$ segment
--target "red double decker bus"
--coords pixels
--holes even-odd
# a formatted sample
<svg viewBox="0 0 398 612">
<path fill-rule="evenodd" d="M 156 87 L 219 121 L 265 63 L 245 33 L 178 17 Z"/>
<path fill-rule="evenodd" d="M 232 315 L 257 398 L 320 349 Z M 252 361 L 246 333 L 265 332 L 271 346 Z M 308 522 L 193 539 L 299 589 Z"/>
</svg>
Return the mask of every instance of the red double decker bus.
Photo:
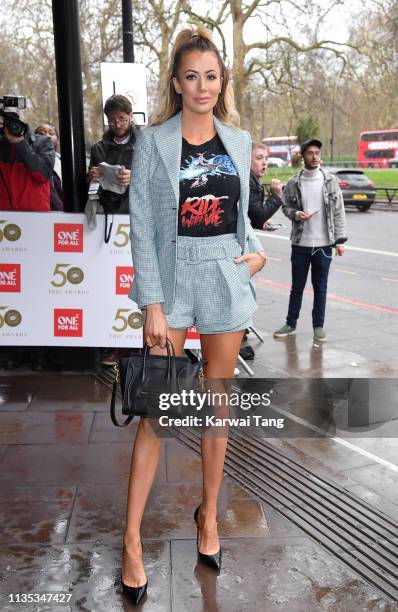
<svg viewBox="0 0 398 612">
<path fill-rule="evenodd" d="M 300 148 L 297 136 L 285 136 L 281 137 L 267 137 L 262 139 L 262 142 L 266 145 L 269 150 L 269 157 L 276 157 L 284 161 L 287 165 L 291 166 L 293 158 L 296 154 L 300 152 Z"/>
<path fill-rule="evenodd" d="M 391 167 L 398 156 L 398 129 L 388 129 L 384 130 L 365 131 L 360 133 L 358 149 L 358 166 L 368 168 L 387 168 Z"/>
</svg>

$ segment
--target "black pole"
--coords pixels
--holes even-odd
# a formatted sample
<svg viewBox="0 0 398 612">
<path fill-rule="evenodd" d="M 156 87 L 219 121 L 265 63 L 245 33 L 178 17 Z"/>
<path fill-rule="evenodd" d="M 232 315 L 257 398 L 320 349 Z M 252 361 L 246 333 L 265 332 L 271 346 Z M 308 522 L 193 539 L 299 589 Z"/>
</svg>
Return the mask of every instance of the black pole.
<svg viewBox="0 0 398 612">
<path fill-rule="evenodd" d="M 65 210 L 69 212 L 79 212 L 83 211 L 87 195 L 86 178 L 86 167 L 84 133 L 83 97 L 82 92 L 82 70 L 81 65 L 78 2 L 77 0 L 52 0 L 57 85 L 60 137 L 62 170 Z"/>
<path fill-rule="evenodd" d="M 123 35 L 123 62 L 128 63 L 134 63 L 134 44 L 133 21 L 133 17 L 132 0 L 122 0 L 122 13 Z"/>
</svg>

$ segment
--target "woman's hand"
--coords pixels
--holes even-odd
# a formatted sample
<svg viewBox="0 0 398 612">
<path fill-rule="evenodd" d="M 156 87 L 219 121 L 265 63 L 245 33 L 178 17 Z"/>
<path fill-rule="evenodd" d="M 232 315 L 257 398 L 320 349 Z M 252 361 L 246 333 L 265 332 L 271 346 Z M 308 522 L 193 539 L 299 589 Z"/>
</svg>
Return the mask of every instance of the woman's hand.
<svg viewBox="0 0 398 612">
<path fill-rule="evenodd" d="M 120 185 L 128 185 L 130 184 L 131 172 L 129 169 L 124 169 L 119 171 L 117 180 Z"/>
<path fill-rule="evenodd" d="M 161 304 L 149 304 L 147 307 L 147 313 L 143 332 L 144 338 L 144 342 L 150 347 L 157 345 L 161 348 L 166 348 L 166 340 L 168 328 L 167 322 Z"/>
<path fill-rule="evenodd" d="M 259 251 L 261 252 L 250 253 L 242 255 L 239 257 L 234 259 L 234 262 L 238 264 L 245 261 L 249 268 L 250 276 L 251 277 L 261 270 L 264 266 L 266 262 L 266 257 L 264 251 Z"/>
</svg>

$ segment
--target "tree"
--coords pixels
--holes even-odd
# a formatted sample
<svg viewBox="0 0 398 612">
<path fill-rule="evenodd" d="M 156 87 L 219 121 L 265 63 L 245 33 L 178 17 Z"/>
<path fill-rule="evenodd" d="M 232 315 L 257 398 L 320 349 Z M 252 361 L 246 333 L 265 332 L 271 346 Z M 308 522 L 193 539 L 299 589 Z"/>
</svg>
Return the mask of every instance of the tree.
<svg viewBox="0 0 398 612">
<path fill-rule="evenodd" d="M 243 0 L 225 0 L 221 6 L 217 3 L 217 13 L 210 12 L 204 16 L 195 11 L 189 3 L 185 2 L 185 10 L 195 22 L 201 23 L 220 33 L 221 27 L 230 18 L 232 22 L 233 42 L 232 77 L 236 103 L 238 110 L 244 118 L 246 114 L 245 103 L 246 90 L 251 86 L 254 77 L 260 77 L 264 88 L 281 92 L 292 84 L 294 79 L 296 60 L 319 49 L 327 51 L 344 66 L 347 60 L 346 54 L 348 46 L 323 37 L 319 34 L 323 21 L 333 8 L 341 4 L 343 0 L 335 0 L 329 4 L 327 10 L 323 10 L 321 5 L 310 3 L 299 5 L 293 0 L 254 0 L 247 2 Z M 254 18 L 262 24 L 263 39 L 245 43 L 244 30 Z M 226 40 L 221 35 L 224 49 Z"/>
<path fill-rule="evenodd" d="M 173 38 L 184 17 L 184 0 L 178 0 L 170 2 L 163 0 L 147 0 L 138 5 L 138 15 L 135 21 L 135 29 L 138 35 L 135 41 L 136 44 L 144 49 L 149 60 L 148 64 L 156 63 L 155 72 L 156 76 L 155 95 L 157 99 L 162 95 L 167 85 L 166 81 L 170 50 Z"/>
<path fill-rule="evenodd" d="M 299 143 L 301 144 L 307 140 L 314 138 L 319 135 L 320 126 L 318 118 L 308 115 L 300 117 L 296 127 L 296 133 Z"/>
</svg>

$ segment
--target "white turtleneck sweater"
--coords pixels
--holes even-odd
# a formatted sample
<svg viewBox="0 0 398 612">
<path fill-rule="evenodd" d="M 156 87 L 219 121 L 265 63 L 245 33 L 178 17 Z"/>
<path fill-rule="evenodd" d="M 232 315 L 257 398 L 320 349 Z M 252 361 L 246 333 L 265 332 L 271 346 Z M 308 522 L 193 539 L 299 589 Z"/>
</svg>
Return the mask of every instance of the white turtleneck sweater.
<svg viewBox="0 0 398 612">
<path fill-rule="evenodd" d="M 319 212 L 315 214 L 308 220 L 304 221 L 302 236 L 299 245 L 302 246 L 313 247 L 326 246 L 330 243 L 328 235 L 326 213 L 322 197 L 324 177 L 319 168 L 312 170 L 304 169 L 300 177 L 300 183 L 303 207 L 304 212 L 311 213 L 319 209 Z"/>
</svg>

